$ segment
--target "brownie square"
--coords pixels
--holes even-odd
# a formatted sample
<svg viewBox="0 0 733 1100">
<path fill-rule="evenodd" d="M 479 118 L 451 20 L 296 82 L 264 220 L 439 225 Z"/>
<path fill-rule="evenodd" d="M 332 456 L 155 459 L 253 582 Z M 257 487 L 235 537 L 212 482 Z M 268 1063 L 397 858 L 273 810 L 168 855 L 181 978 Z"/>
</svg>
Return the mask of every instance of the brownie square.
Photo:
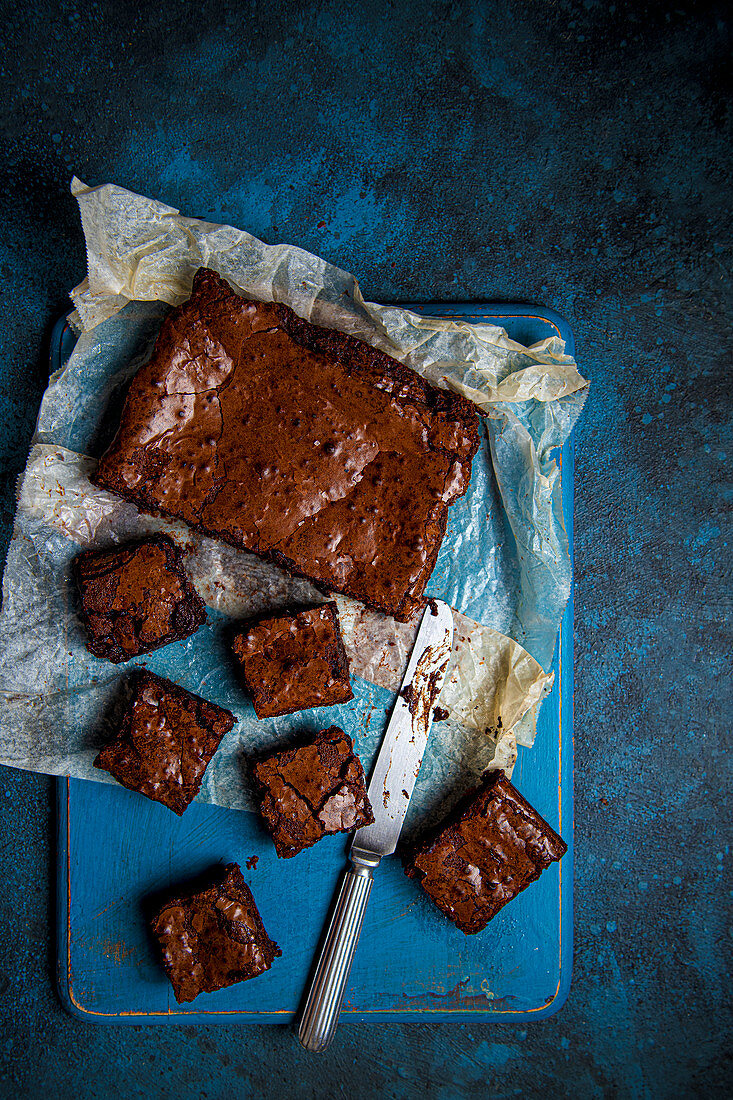
<svg viewBox="0 0 733 1100">
<path fill-rule="evenodd" d="M 287 859 L 313 845 L 324 836 L 348 831 L 373 823 L 374 817 L 367 793 L 362 765 L 354 751 L 352 739 L 339 728 L 335 726 L 320 732 L 314 741 L 301 747 L 274 754 L 256 764 L 253 771 L 261 796 L 260 811 L 273 837 L 278 856 Z"/>
<path fill-rule="evenodd" d="M 311 580 L 325 590 L 342 592 L 405 621 L 419 605 L 444 537 L 449 506 L 466 492 L 479 439 L 477 409 L 466 397 L 430 385 L 412 369 L 354 337 L 308 323 L 283 304 L 252 301 L 239 296 L 216 272 L 202 268 L 195 274 L 190 300 L 171 310 L 162 325 L 152 357 L 136 374 L 127 394 L 117 434 L 93 477 L 98 485 L 134 502 L 141 509 L 173 516 L 206 533 L 253 552 Z"/>
<path fill-rule="evenodd" d="M 343 703 L 353 698 L 349 675 L 349 665 L 340 632 L 336 603 L 329 603 L 299 612 L 284 612 L 275 616 L 253 620 L 233 640 L 233 650 L 240 663 L 242 678 L 251 697 L 258 718 L 274 717 L 313 707 Z"/>
<path fill-rule="evenodd" d="M 133 544 L 109 550 L 83 552 L 74 560 L 72 568 L 81 599 L 81 616 L 89 636 L 88 649 L 94 655 L 118 663 L 190 636 L 206 621 L 205 607 L 184 571 L 181 551 L 168 536 L 156 535 Z"/>
<path fill-rule="evenodd" d="M 274 958 L 281 956 L 281 949 L 267 935 L 252 895 L 237 864 L 226 864 L 222 881 L 214 881 L 210 887 L 195 893 L 174 898 L 165 903 L 151 922 L 152 931 L 160 943 L 165 968 L 178 1003 L 191 1002 L 200 992 L 213 992 L 252 978 L 270 969 Z"/>
<path fill-rule="evenodd" d="M 431 837 L 414 849 L 405 860 L 406 873 L 417 880 L 442 912 L 466 934 L 479 933 L 499 910 L 537 879 L 552 862 L 560 860 L 567 850 L 566 844 L 510 783 L 500 770 L 485 778 L 481 786 L 470 792 Z"/>
<path fill-rule="evenodd" d="M 117 737 L 100 751 L 93 766 L 107 771 L 122 785 L 165 805 L 180 816 L 199 792 L 205 771 L 223 736 L 234 726 L 236 719 L 231 712 L 198 696 L 146 670 L 136 676 Z"/>
</svg>

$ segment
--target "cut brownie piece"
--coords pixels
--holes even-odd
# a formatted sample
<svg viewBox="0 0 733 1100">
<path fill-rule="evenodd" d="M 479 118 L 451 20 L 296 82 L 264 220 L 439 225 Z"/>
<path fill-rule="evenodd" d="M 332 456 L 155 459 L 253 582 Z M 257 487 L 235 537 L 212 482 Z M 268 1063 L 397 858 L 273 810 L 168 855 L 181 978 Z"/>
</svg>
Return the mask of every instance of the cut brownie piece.
<svg viewBox="0 0 733 1100">
<path fill-rule="evenodd" d="M 254 708 L 258 718 L 278 716 L 313 707 L 343 703 L 353 698 L 349 675 L 349 664 L 340 633 L 336 603 L 331 602 L 299 612 L 284 612 L 275 616 L 253 620 L 233 640 L 233 650 L 240 663 L 244 683 L 253 700 Z"/>
<path fill-rule="evenodd" d="M 254 775 L 261 792 L 261 813 L 273 837 L 278 856 L 288 859 L 327 835 L 349 831 L 372 823 L 374 818 L 366 790 L 362 764 L 354 752 L 352 739 L 337 726 L 320 732 L 314 742 L 301 747 L 275 754 L 254 765 Z"/>
<path fill-rule="evenodd" d="M 101 750 L 94 762 L 95 766 L 110 773 L 121 784 L 167 806 L 180 816 L 199 792 L 205 771 L 223 736 L 234 726 L 236 719 L 232 713 L 146 670 L 139 673 L 134 680 L 132 695 L 126 707 L 118 736 Z"/>
<path fill-rule="evenodd" d="M 206 621 L 205 607 L 184 571 L 181 551 L 168 536 L 156 535 L 133 544 L 109 550 L 83 552 L 74 560 L 72 568 L 81 598 L 81 616 L 90 638 L 87 647 L 94 655 L 118 663 L 190 636 Z"/>
<path fill-rule="evenodd" d="M 417 847 L 405 860 L 406 873 L 419 881 L 436 905 L 466 934 L 479 933 L 500 909 L 539 877 L 552 862 L 560 860 L 567 850 L 566 844 L 517 791 L 500 770 L 487 776 L 480 787 L 470 792 L 431 837 Z"/>
<path fill-rule="evenodd" d="M 223 879 L 212 883 L 208 889 L 172 899 L 163 905 L 150 924 L 161 946 L 164 965 L 178 1003 L 191 1002 L 200 992 L 213 992 L 252 978 L 270 969 L 274 958 L 281 956 L 281 949 L 267 935 L 252 895 L 237 864 L 232 863 L 225 866 Z"/>
<path fill-rule="evenodd" d="M 429 385 L 417 373 L 358 339 L 309 324 L 283 304 L 252 302 L 239 296 L 213 270 L 198 270 L 189 301 L 172 310 L 163 323 L 151 360 L 138 371 L 128 391 L 117 436 L 100 462 L 94 481 L 147 509 L 177 517 L 208 534 L 255 553 L 315 582 L 326 590 L 342 592 L 404 621 L 420 603 L 444 536 L 449 505 L 466 492 L 479 439 L 477 409 L 465 397 Z"/>
</svg>

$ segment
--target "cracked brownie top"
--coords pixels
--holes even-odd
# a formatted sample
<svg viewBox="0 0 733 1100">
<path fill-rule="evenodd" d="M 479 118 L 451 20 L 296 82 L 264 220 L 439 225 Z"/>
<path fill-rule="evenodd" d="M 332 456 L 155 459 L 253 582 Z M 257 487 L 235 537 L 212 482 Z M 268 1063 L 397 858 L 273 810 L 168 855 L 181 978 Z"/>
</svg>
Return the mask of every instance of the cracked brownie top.
<svg viewBox="0 0 733 1100">
<path fill-rule="evenodd" d="M 354 752 L 352 739 L 339 728 L 334 726 L 320 732 L 312 743 L 268 757 L 255 765 L 253 771 L 262 796 L 260 810 L 273 838 L 278 856 L 289 858 L 310 847 L 326 835 L 350 831 L 373 822 L 374 818 L 366 790 L 362 764 Z"/>
<path fill-rule="evenodd" d="M 87 550 L 74 559 L 72 568 L 81 600 L 81 616 L 89 636 L 87 647 L 93 655 L 118 663 L 190 636 L 206 621 L 205 607 L 186 574 L 180 550 L 168 536 L 156 535 L 132 544 L 107 550 Z"/>
<path fill-rule="evenodd" d="M 552 862 L 559 861 L 568 849 L 563 840 L 498 770 L 485 777 L 481 786 L 469 792 L 440 826 L 405 856 L 405 869 L 408 876 L 417 879 L 435 904 L 466 934 L 479 933 L 500 909 L 535 881 Z"/>
<path fill-rule="evenodd" d="M 179 1004 L 189 1002 L 202 992 L 214 992 L 238 982 L 252 979 L 270 968 L 274 959 L 282 955 L 279 946 L 268 937 L 253 897 L 236 863 L 226 865 L 208 888 L 171 899 L 165 903 L 151 922 L 152 931 L 159 941 L 165 968 Z"/>
<path fill-rule="evenodd" d="M 179 685 L 145 670 L 139 670 L 135 676 L 119 730 L 115 739 L 103 747 L 94 761 L 94 766 L 108 772 L 122 785 L 166 806 L 180 816 L 199 792 L 206 769 L 224 735 L 232 729 L 237 719 L 231 712 L 186 690 Z"/>
<path fill-rule="evenodd" d="M 192 526 L 270 559 L 330 590 L 343 592 L 403 620 L 409 616 L 422 597 L 445 531 L 448 506 L 466 491 L 478 442 L 478 415 L 472 403 L 455 394 L 432 387 L 413 371 L 360 340 L 307 323 L 282 304 L 253 302 L 239 296 L 213 270 L 198 270 L 190 299 L 167 315 L 150 361 L 133 379 L 115 440 L 99 464 L 95 482 L 148 509 L 179 517 Z"/>
<path fill-rule="evenodd" d="M 340 704 L 353 698 L 349 675 L 349 664 L 340 633 L 336 603 L 329 602 L 320 606 L 299 611 L 285 612 L 251 621 L 233 640 L 233 650 L 240 664 L 242 678 L 252 698 L 257 718 L 265 718 L 291 713 L 312 707 Z"/>
</svg>

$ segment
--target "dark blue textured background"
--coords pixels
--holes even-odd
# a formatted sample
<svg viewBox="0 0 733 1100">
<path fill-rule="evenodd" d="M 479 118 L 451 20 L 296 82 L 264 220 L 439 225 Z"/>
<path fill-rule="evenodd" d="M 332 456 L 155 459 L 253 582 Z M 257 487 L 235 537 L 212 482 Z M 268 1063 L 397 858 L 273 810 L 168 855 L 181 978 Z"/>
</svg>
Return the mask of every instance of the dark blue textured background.
<svg viewBox="0 0 733 1100">
<path fill-rule="evenodd" d="M 729 546 L 725 512 L 730 503 L 730 32 L 723 4 L 521 3 L 199 3 L 1 3 L 3 148 L 0 250 L 4 345 L 0 368 L 4 540 L 12 521 L 14 481 L 23 464 L 45 378 L 47 328 L 85 272 L 83 241 L 67 184 L 73 171 L 90 184 L 113 180 L 199 216 L 240 225 L 270 241 L 287 240 L 323 255 L 359 276 L 366 295 L 377 300 L 528 300 L 563 312 L 575 330 L 579 363 L 594 385 L 577 436 L 576 571 L 576 956 L 574 987 L 560 1015 L 524 1029 L 493 1025 L 343 1026 L 329 1054 L 309 1059 L 288 1032 L 258 1027 L 97 1028 L 65 1017 L 53 993 L 51 950 L 51 787 L 48 779 L 2 770 L 2 888 L 0 892 L 0 1093 L 8 1097 L 366 1096 L 452 1098 L 493 1096 L 626 1097 L 724 1096 L 730 1089 L 730 823 L 724 792 L 731 775 L 725 737 L 730 719 Z"/>
</svg>

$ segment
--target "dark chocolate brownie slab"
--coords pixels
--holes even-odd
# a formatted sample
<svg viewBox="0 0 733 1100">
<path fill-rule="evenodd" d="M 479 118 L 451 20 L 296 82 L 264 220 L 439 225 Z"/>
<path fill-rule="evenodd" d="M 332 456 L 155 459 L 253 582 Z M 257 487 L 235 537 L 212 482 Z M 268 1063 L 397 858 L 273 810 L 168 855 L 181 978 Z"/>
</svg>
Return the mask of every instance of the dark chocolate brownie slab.
<svg viewBox="0 0 733 1100">
<path fill-rule="evenodd" d="M 165 903 L 151 922 L 152 931 L 160 943 L 164 965 L 178 1003 L 190 1002 L 202 992 L 213 992 L 252 978 L 270 969 L 274 958 L 281 956 L 281 949 L 267 935 L 252 895 L 236 863 L 226 865 L 222 879 L 214 881 L 208 889 L 174 898 Z"/>
<path fill-rule="evenodd" d="M 404 858 L 406 874 L 417 879 L 436 905 L 466 934 L 479 933 L 499 910 L 537 879 L 552 862 L 560 860 L 568 849 L 563 840 L 514 788 L 500 770 L 486 777 L 480 787 L 469 793 L 436 831 Z"/>
<path fill-rule="evenodd" d="M 252 621 L 233 640 L 233 650 L 240 664 L 243 681 L 250 695 L 258 718 L 278 716 L 313 707 L 343 703 L 353 698 L 349 675 L 349 664 L 340 633 L 336 603 L 330 602 L 317 607 L 297 612 L 286 612 Z"/>
<path fill-rule="evenodd" d="M 223 736 L 234 726 L 236 719 L 232 713 L 146 670 L 136 675 L 117 737 L 100 751 L 94 762 L 94 766 L 107 771 L 121 784 L 167 806 L 180 816 L 198 793 L 207 767 Z"/>
<path fill-rule="evenodd" d="M 297 748 L 277 753 L 257 763 L 253 770 L 261 795 L 260 811 L 273 837 L 278 856 L 288 859 L 328 835 L 350 831 L 375 821 L 367 794 L 362 764 L 354 752 L 352 739 L 336 726 L 320 732 L 313 742 Z"/>
<path fill-rule="evenodd" d="M 132 381 L 116 438 L 100 462 L 94 481 L 145 508 L 181 518 L 191 526 L 277 563 L 328 590 L 343 592 L 404 621 L 419 604 L 445 533 L 448 508 L 468 488 L 472 459 L 478 447 L 478 413 L 466 398 L 428 385 L 418 374 L 360 340 L 307 323 L 282 304 L 253 302 L 239 296 L 213 270 L 198 270 L 189 301 L 172 310 L 164 322 L 152 357 Z"/>
<path fill-rule="evenodd" d="M 108 550 L 82 552 L 73 562 L 72 569 L 81 599 L 81 616 L 89 636 L 87 647 L 94 655 L 118 663 L 190 636 L 206 621 L 205 606 L 185 573 L 181 551 L 168 536 L 156 535 L 132 544 Z"/>
</svg>

